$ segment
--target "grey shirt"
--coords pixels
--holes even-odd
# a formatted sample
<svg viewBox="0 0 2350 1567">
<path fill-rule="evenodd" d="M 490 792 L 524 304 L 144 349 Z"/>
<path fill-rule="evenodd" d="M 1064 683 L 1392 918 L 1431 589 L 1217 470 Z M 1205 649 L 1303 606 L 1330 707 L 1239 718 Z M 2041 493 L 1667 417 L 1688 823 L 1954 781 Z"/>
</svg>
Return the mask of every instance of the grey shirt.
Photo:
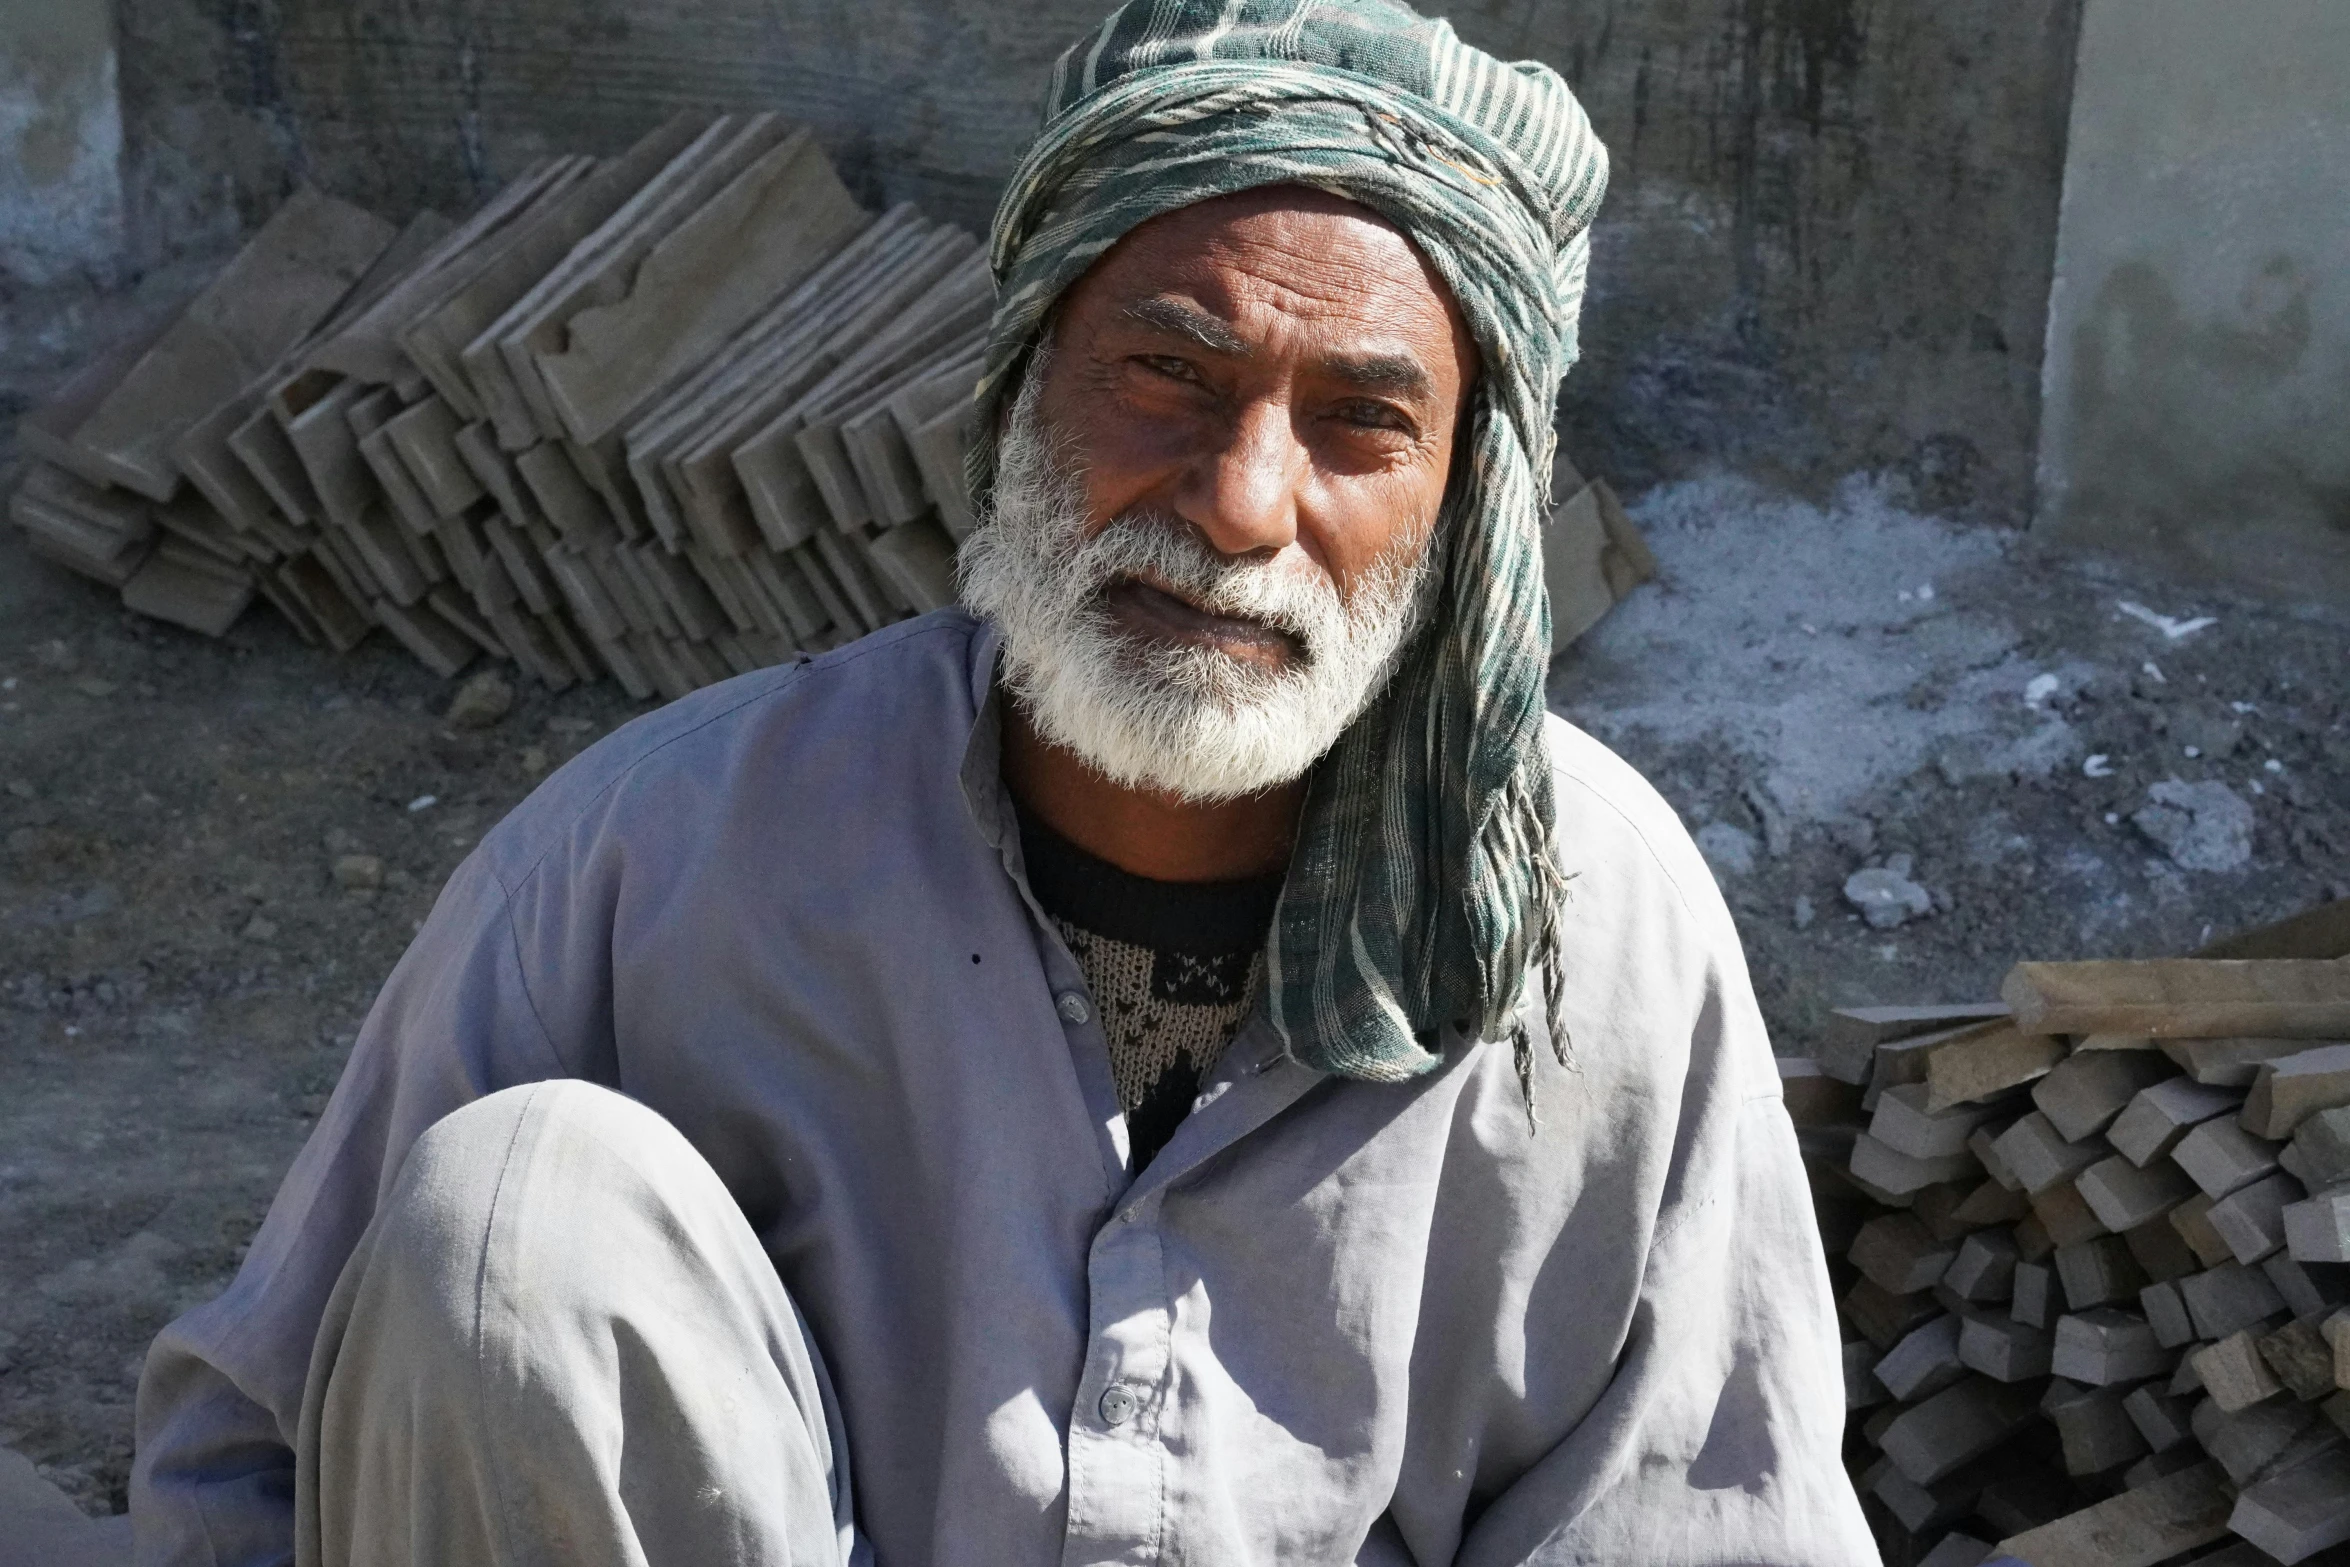
<svg viewBox="0 0 2350 1567">
<path fill-rule="evenodd" d="M 629 724 L 553 776 L 470 855 L 383 989 L 332 1099 L 227 1292 L 160 1335 L 140 1389 L 132 1504 L 142 1563 L 263 1564 L 289 1555 L 293 1441 L 315 1328 L 338 1273 L 414 1140 L 438 1117 L 498 1087 L 565 1075 L 617 1087 L 670 1119 L 721 1175 L 813 1330 L 845 1411 L 859 1522 L 883 1567 L 930 1563 L 1868 1563 L 1876 1559 L 1839 1457 L 1844 1401 L 1829 1291 L 1792 1130 L 1730 918 L 1682 826 L 1645 783 L 1595 741 L 1551 719 L 1564 867 L 1572 1071 L 1537 1050 L 1541 1129 L 1531 1135 L 1507 1045 L 1451 1040 L 1441 1069 L 1398 1086 L 1330 1079 L 1287 1058 L 1261 1016 L 1243 1027 L 1159 1158 L 1134 1176 L 1104 1046 L 1076 964 L 1025 888 L 1015 818 L 1000 781 L 992 629 L 945 610 L 807 662 L 733 679 Z"/>
</svg>

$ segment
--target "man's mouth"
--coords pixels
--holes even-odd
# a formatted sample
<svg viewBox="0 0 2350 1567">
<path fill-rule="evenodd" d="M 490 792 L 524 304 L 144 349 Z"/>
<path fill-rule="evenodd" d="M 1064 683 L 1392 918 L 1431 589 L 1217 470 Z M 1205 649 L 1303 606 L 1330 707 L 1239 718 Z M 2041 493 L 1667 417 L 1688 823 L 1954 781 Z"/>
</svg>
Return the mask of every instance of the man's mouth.
<svg viewBox="0 0 2350 1567">
<path fill-rule="evenodd" d="M 1292 636 L 1259 621 L 1205 611 L 1170 590 L 1133 577 L 1123 577 L 1102 590 L 1102 601 L 1125 628 L 1146 640 L 1215 648 L 1230 656 L 1273 668 L 1284 668 L 1299 660 L 1303 651 Z"/>
</svg>

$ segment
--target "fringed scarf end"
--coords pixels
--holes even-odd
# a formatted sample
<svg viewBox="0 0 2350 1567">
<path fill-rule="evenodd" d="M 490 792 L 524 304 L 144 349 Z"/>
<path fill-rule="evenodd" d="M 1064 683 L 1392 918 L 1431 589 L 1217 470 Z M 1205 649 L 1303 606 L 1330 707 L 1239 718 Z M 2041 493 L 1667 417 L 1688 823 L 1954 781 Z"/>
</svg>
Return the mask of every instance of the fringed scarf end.
<svg viewBox="0 0 2350 1567">
<path fill-rule="evenodd" d="M 1565 983 L 1561 929 L 1568 878 L 1559 871 L 1546 846 L 1534 855 L 1534 891 L 1537 908 L 1536 964 L 1540 969 L 1546 1027 L 1554 1056 L 1564 1070 L 1579 1074 L 1581 1070 L 1563 1014 Z M 1534 1053 L 1529 1029 L 1522 1020 L 1512 1030 L 1514 1061 L 1526 1109 L 1530 1137 L 1539 1130 L 1534 1081 Z"/>
</svg>

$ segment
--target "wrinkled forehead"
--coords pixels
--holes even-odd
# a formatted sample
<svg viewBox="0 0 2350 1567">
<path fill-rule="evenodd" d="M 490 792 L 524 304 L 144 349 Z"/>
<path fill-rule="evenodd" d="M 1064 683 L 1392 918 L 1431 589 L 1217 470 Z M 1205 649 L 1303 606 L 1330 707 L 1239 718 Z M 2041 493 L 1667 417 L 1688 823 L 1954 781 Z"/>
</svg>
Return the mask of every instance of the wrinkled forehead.
<svg viewBox="0 0 2350 1567">
<path fill-rule="evenodd" d="M 1238 324 L 1245 315 L 1270 310 L 1298 320 L 1357 325 L 1404 337 L 1467 338 L 1460 310 L 1439 274 L 1407 231 L 1364 203 L 1302 186 L 1275 186 L 1209 198 L 1153 217 L 1127 233 L 1072 285 L 1067 295 L 1128 315 L 1174 320 L 1178 304 Z"/>
</svg>

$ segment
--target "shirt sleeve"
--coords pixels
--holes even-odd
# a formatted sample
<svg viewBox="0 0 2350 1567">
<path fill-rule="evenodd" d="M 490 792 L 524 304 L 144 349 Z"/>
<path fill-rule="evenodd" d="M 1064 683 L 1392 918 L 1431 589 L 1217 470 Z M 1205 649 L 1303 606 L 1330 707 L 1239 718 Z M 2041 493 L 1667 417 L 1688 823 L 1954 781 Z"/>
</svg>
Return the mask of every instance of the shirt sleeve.
<svg viewBox="0 0 2350 1567">
<path fill-rule="evenodd" d="M 1460 1567 L 1512 1564 L 1772 1564 L 1776 1567 L 1872 1567 L 1879 1559 L 1840 1456 L 1846 1404 L 1831 1290 L 1792 1125 L 1779 1095 L 1763 1024 L 1735 949 L 1715 954 L 1690 1039 L 1672 1139 L 1637 1289 L 1612 1375 L 1598 1399 L 1561 1439 L 1476 1515 L 1455 1558 Z M 1591 1324 L 1527 1320 L 1526 1333 L 1570 1336 Z M 1720 941 L 1736 941 L 1719 906 Z"/>
<path fill-rule="evenodd" d="M 148 1354 L 138 1393 L 131 1505 L 137 1560 L 145 1567 L 259 1567 L 291 1561 L 294 1535 L 294 1443 L 313 1340 L 335 1282 L 412 1144 L 428 1126 L 465 1103 L 509 1085 L 567 1074 L 531 1001 L 512 905 L 484 847 L 460 867 L 374 1003 L 331 1100 L 279 1191 L 234 1280 L 222 1295 L 165 1327 Z"/>
</svg>

